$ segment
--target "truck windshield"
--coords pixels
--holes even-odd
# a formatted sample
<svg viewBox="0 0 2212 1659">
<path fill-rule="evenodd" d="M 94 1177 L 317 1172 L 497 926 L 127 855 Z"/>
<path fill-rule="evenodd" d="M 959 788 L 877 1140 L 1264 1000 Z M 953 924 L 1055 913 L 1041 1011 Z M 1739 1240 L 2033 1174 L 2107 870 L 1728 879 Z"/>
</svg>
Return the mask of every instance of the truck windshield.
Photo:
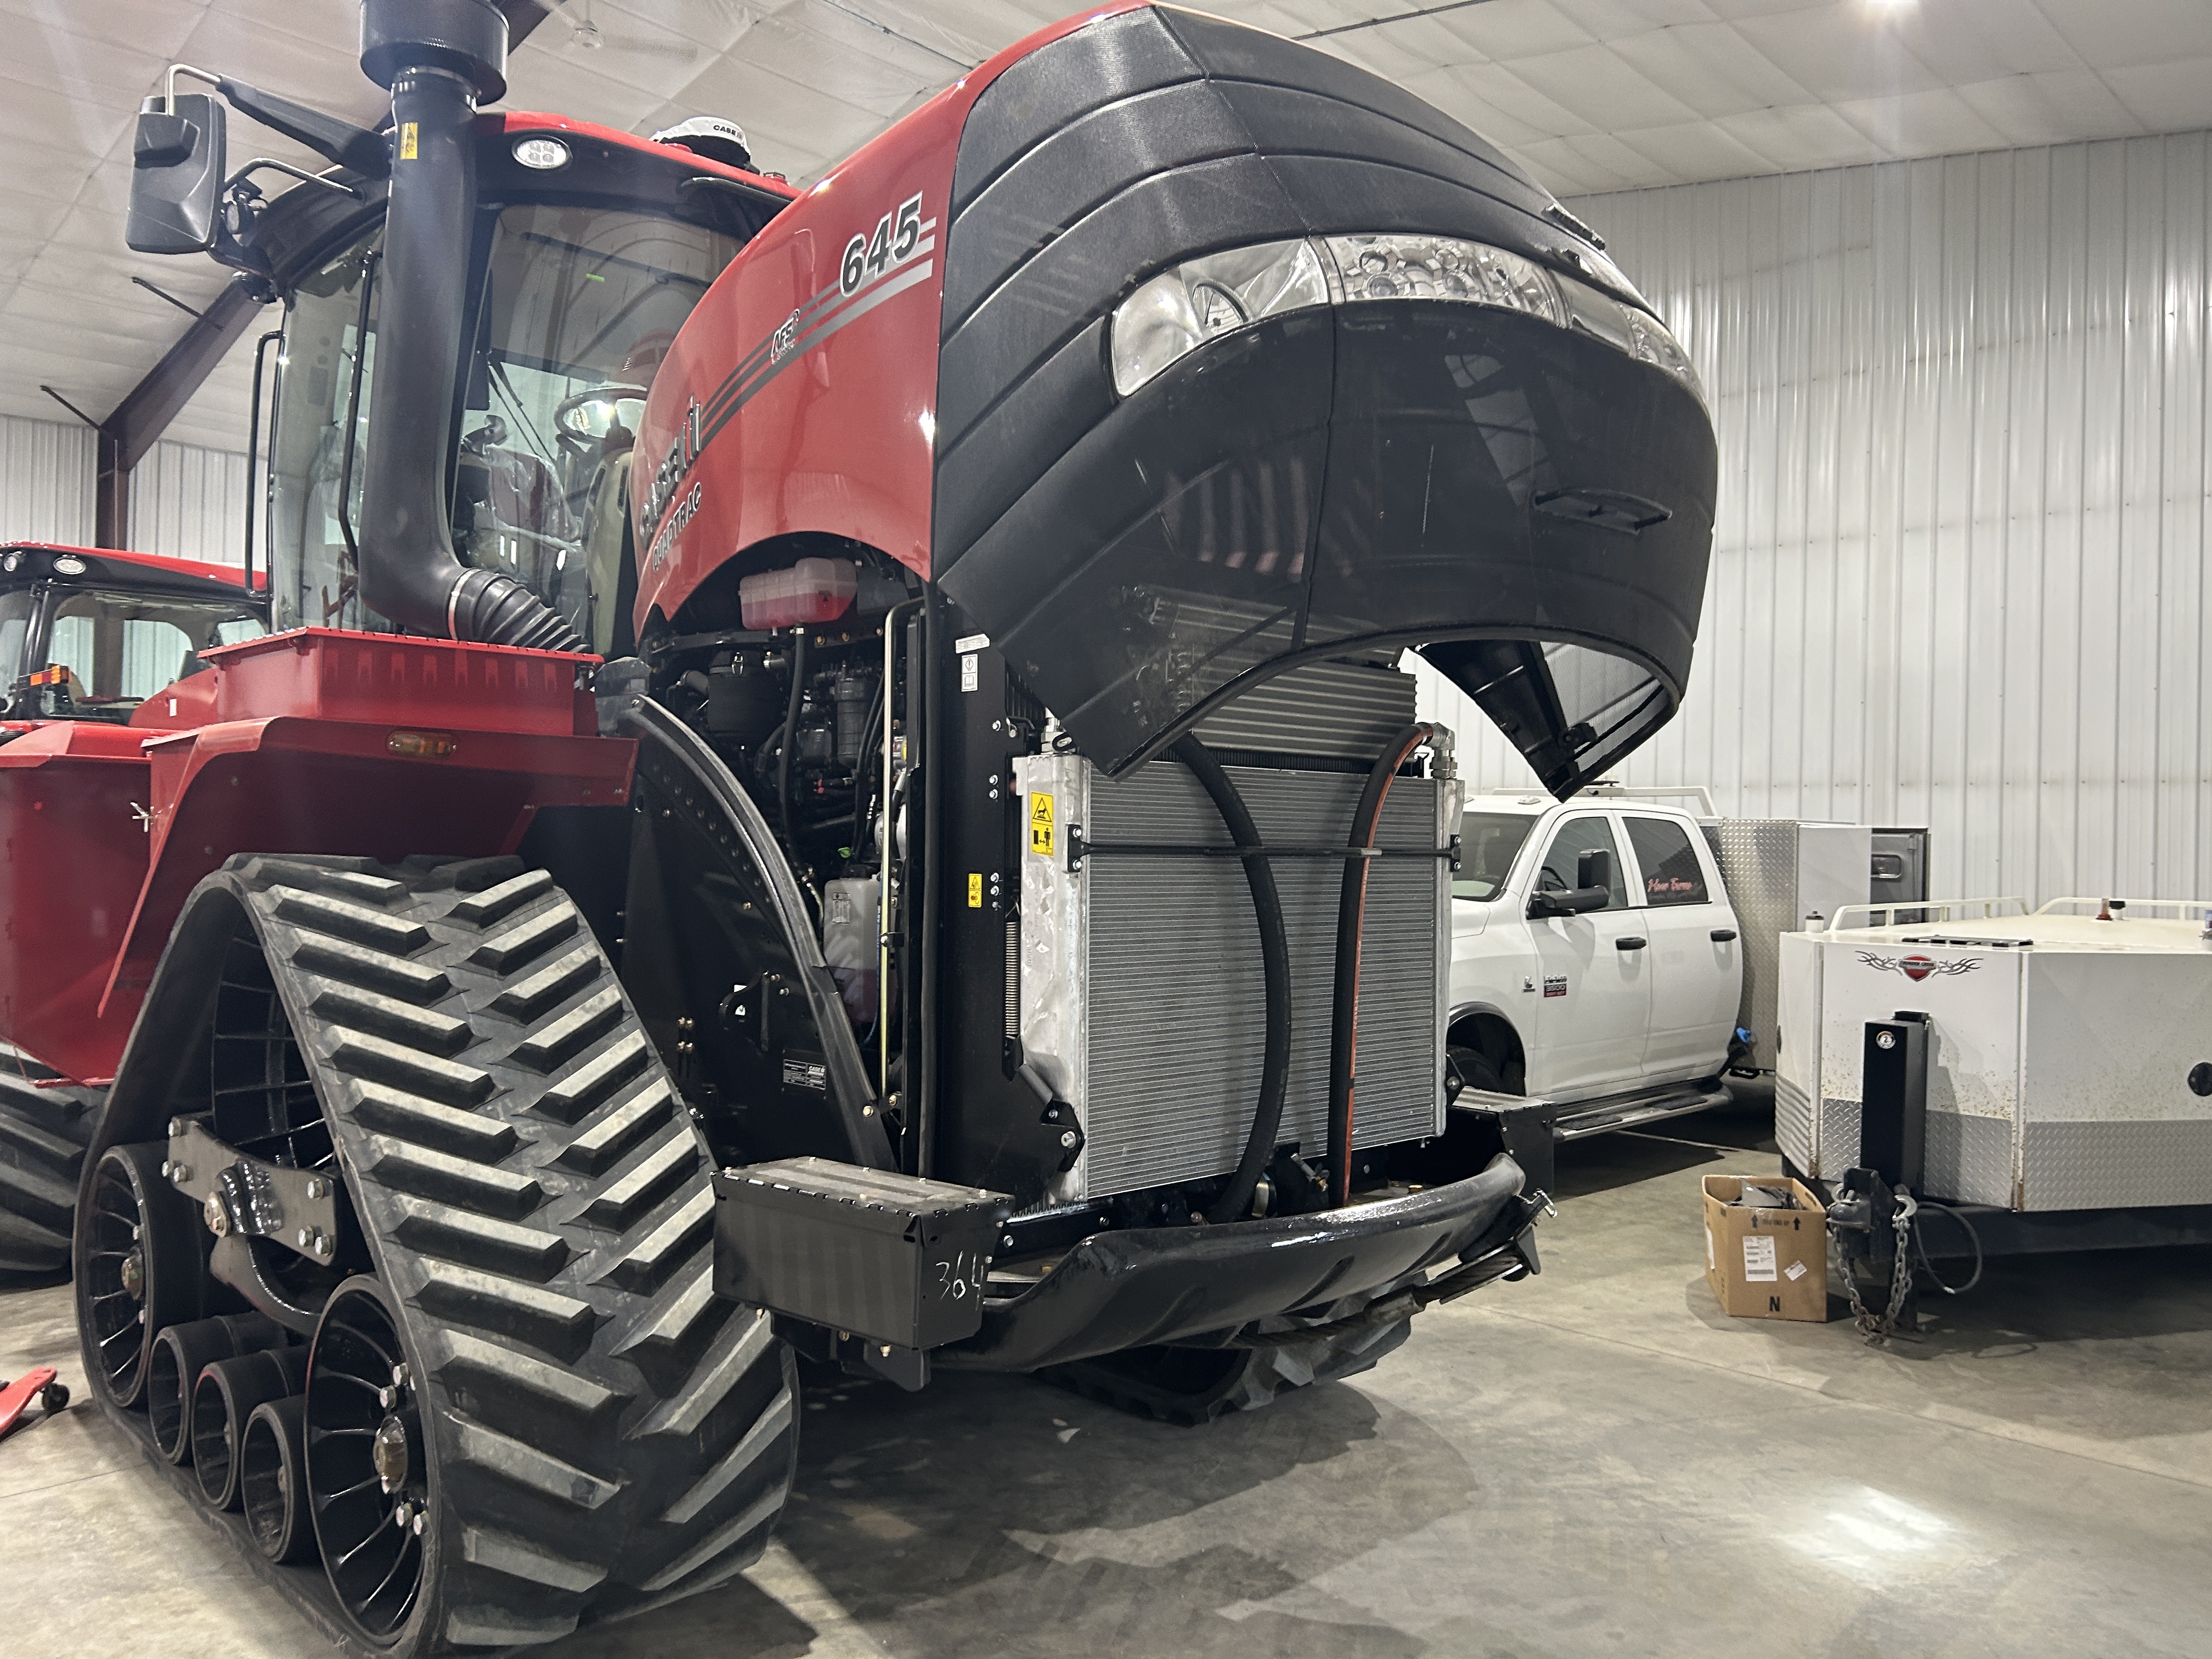
<svg viewBox="0 0 2212 1659">
<path fill-rule="evenodd" d="M 465 365 L 452 517 L 455 549 L 463 562 L 512 574 L 592 639 L 610 635 L 616 608 L 629 456 L 645 392 L 677 329 L 742 244 L 740 239 L 662 216 L 622 209 L 533 203 L 497 210 L 478 295 L 474 347 Z M 387 627 L 360 606 L 349 538 L 358 543 L 375 351 L 379 232 L 330 263 L 289 296 L 270 455 L 269 540 L 276 626 Z"/>
<path fill-rule="evenodd" d="M 50 683 L 21 688 L 17 696 L 38 705 L 25 713 L 49 717 L 126 720 L 144 699 L 204 667 L 198 654 L 204 650 L 259 636 L 266 629 L 251 605 L 112 590 L 56 590 L 49 615 L 44 664 L 25 665 L 25 672 L 41 668 L 53 671 Z"/>
<path fill-rule="evenodd" d="M 1534 815 L 1468 811 L 1462 819 L 1462 863 L 1452 884 L 1455 898 L 1487 901 L 1495 898 L 1505 885 L 1515 860 L 1537 819 Z"/>
</svg>

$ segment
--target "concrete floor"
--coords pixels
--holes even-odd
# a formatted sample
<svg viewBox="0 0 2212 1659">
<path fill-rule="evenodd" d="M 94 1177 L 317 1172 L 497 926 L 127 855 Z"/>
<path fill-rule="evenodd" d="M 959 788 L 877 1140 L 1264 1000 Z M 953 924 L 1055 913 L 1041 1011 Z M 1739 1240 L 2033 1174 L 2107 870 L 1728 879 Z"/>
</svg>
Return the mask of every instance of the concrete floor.
<svg viewBox="0 0 2212 1659">
<path fill-rule="evenodd" d="M 808 1401 L 799 1486 L 777 1543 L 744 1580 L 683 1605 L 536 1651 L 547 1659 L 1490 1659 L 1618 1655 L 2212 1655 L 2212 1249 L 2057 1258 L 1997 1267 L 1919 1344 L 1869 1351 L 1850 1328 L 1726 1320 L 1703 1283 L 1698 1177 L 1778 1168 L 1760 1117 L 1723 1112 L 1566 1148 L 1542 1277 L 1422 1316 L 1407 1346 L 1374 1372 L 1198 1431 L 1150 1425 L 1026 1380 L 950 1376 L 918 1397 L 866 1386 Z M 321 1641 L 244 1571 L 88 1409 L 0 1442 L 0 1533 L 7 1540 L 0 1648 L 18 1654 L 252 1658 L 315 1653 Z M 76 1374 L 65 1286 L 0 1292 L 0 1376 L 58 1356 Z"/>
</svg>

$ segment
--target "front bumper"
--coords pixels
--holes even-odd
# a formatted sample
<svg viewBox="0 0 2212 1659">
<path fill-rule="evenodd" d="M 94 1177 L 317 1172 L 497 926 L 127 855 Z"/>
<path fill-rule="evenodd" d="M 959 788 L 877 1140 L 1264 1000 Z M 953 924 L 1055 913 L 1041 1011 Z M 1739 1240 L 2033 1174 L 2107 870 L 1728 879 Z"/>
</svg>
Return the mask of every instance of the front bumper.
<svg viewBox="0 0 2212 1659">
<path fill-rule="evenodd" d="M 1422 1270 L 1493 1260 L 1498 1278 L 1535 1267 L 1529 1233 L 1544 1200 L 1522 1196 L 1523 1171 L 1502 1154 L 1475 1176 L 1410 1195 L 1340 1210 L 1212 1227 L 1154 1228 L 1099 1233 L 1079 1243 L 1038 1283 L 1016 1297 L 987 1301 L 976 1334 L 932 1352 L 933 1363 L 949 1368 L 1019 1372 L 1152 1345 L 1226 1346 L 1248 1326 L 1305 1310 L 1338 1316 L 1346 1304 L 1395 1291 Z"/>
</svg>

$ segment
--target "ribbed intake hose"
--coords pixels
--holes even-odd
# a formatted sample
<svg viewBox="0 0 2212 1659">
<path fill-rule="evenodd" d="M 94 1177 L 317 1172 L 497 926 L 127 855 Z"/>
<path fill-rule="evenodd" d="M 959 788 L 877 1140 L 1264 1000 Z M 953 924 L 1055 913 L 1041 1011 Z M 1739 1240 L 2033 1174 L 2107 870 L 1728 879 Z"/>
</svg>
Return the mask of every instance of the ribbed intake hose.
<svg viewBox="0 0 2212 1659">
<path fill-rule="evenodd" d="M 1368 872 L 1371 856 L 1347 858 L 1342 879 L 1334 969 L 1329 1078 L 1328 1168 L 1332 1206 L 1341 1208 L 1349 1203 L 1353 1125 L 1358 1005 Z M 1381 812 L 1391 784 L 1407 758 L 1433 734 L 1432 726 L 1417 722 L 1395 736 L 1374 764 L 1356 810 L 1348 848 L 1368 854 L 1374 847 Z"/>
<path fill-rule="evenodd" d="M 406 67 L 391 82 L 394 131 L 405 136 L 392 168 L 381 265 L 359 549 L 361 598 L 367 606 L 404 627 L 428 635 L 499 645 L 583 652 L 588 647 L 568 623 L 507 574 L 463 567 L 453 549 L 446 492 L 452 409 L 463 354 L 464 320 L 477 198 L 472 125 L 477 88 L 447 67 Z"/>
<path fill-rule="evenodd" d="M 1290 961 L 1282 904 L 1267 855 L 1248 850 L 1241 860 L 1253 902 L 1261 947 L 1265 1004 L 1265 1042 L 1258 1099 L 1243 1154 L 1228 1185 L 1207 1212 L 1207 1219 L 1218 1224 L 1248 1217 L 1258 1181 L 1273 1156 L 1283 1115 L 1291 1043 L 1291 994 Z M 1262 845 L 1261 836 L 1242 796 L 1211 750 L 1194 734 L 1186 734 L 1168 751 L 1191 770 L 1210 797 L 1237 848 L 1254 850 Z"/>
</svg>

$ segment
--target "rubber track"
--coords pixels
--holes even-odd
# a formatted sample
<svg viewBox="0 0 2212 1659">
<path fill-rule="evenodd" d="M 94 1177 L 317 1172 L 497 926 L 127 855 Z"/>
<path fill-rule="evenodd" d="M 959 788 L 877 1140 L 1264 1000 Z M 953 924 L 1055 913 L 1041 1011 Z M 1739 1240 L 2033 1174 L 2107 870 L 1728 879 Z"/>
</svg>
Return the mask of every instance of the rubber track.
<svg viewBox="0 0 2212 1659">
<path fill-rule="evenodd" d="M 68 1269 L 78 1180 L 87 1145 L 97 1121 L 104 1091 L 65 1085 L 39 1088 L 38 1082 L 56 1074 L 3 1045 L 0 1045 L 0 1273 L 50 1273 Z"/>
<path fill-rule="evenodd" d="M 382 866 L 361 860 L 240 857 L 216 876 L 247 908 L 315 1081 L 380 1275 L 399 1297 L 441 1496 L 429 1534 L 430 1589 L 391 1656 L 539 1642 L 719 1584 L 757 1559 L 787 1496 L 795 1468 L 797 1403 L 793 1364 L 763 1314 L 713 1297 L 708 1160 L 702 1142 L 605 957 L 566 895 L 514 859 Z"/>
</svg>

